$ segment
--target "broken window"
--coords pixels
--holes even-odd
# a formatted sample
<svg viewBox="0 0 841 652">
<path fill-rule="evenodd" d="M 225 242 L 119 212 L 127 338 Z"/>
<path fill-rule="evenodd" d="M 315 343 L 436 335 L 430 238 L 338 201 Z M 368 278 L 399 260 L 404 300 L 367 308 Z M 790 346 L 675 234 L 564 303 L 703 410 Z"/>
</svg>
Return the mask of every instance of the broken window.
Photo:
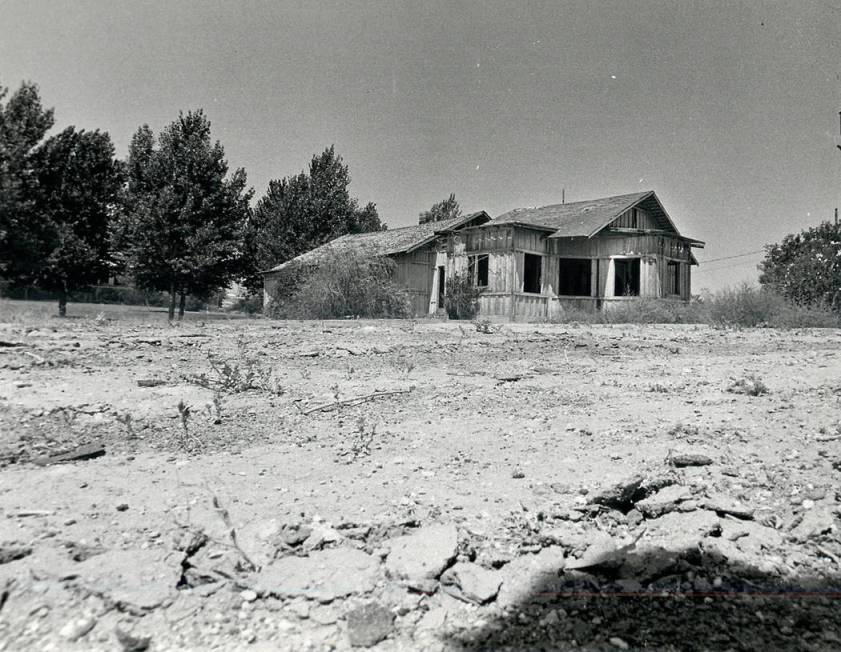
<svg viewBox="0 0 841 652">
<path fill-rule="evenodd" d="M 632 259 L 614 259 L 614 265 L 615 275 L 614 296 L 639 296 L 640 292 L 640 258 L 634 258 Z"/>
<path fill-rule="evenodd" d="M 541 293 L 542 256 L 538 255 L 525 253 L 524 256 L 524 274 L 523 291 L 527 293 Z"/>
<path fill-rule="evenodd" d="M 587 259 L 559 258 L 559 272 L 558 295 L 565 296 L 591 296 L 591 261 Z"/>
<path fill-rule="evenodd" d="M 680 263 L 676 261 L 668 261 L 666 279 L 666 293 L 673 295 L 681 295 L 680 276 Z"/>
<path fill-rule="evenodd" d="M 480 255 L 472 255 L 468 257 L 468 274 L 474 286 L 479 287 L 487 287 L 488 283 L 489 257 L 487 253 Z"/>
</svg>

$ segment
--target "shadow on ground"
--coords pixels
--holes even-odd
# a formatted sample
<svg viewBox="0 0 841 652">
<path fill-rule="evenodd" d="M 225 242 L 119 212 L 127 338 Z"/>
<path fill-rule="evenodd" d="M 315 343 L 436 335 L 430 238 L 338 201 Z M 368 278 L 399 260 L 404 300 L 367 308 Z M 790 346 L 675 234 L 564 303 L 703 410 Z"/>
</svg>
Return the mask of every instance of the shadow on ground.
<svg viewBox="0 0 841 652">
<path fill-rule="evenodd" d="M 537 577 L 514 601 L 502 602 L 496 616 L 477 626 L 449 631 L 449 647 L 458 650 L 614 650 L 621 649 L 692 650 L 841 650 L 841 568 L 830 576 L 803 574 L 786 576 L 750 565 L 729 562 L 717 552 L 694 550 L 681 554 L 660 550 L 611 555 L 588 568 L 572 569 L 542 568 Z"/>
</svg>

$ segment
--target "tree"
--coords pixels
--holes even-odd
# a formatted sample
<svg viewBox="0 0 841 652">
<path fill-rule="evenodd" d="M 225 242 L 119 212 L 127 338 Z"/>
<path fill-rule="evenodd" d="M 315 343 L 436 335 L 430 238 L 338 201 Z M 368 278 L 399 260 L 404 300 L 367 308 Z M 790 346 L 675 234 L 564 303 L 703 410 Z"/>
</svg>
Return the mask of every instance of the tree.
<svg viewBox="0 0 841 652">
<path fill-rule="evenodd" d="M 424 224 L 430 222 L 436 222 L 453 218 L 461 217 L 461 210 L 453 192 L 448 198 L 433 205 L 430 209 L 419 214 L 419 224 Z"/>
<path fill-rule="evenodd" d="M 127 164 L 128 184 L 125 196 L 125 217 L 116 238 L 125 253 L 127 266 L 139 287 L 170 293 L 169 318 L 174 320 L 176 300 L 180 297 L 178 319 L 183 317 L 187 294 L 204 297 L 226 285 L 241 274 L 243 263 L 242 237 L 250 214 L 249 202 L 253 191 L 248 189 L 245 171 L 238 168 L 228 177 L 228 166 L 221 143 L 211 141 L 210 123 L 202 110 L 179 114 L 178 119 L 165 128 L 156 141 L 152 130 L 145 124 L 132 137 Z"/>
<path fill-rule="evenodd" d="M 780 244 L 766 245 L 765 258 L 760 265 L 760 283 L 777 291 L 792 301 L 801 305 L 828 306 L 841 313 L 841 226 L 826 222 L 798 233 L 787 235 Z"/>
<path fill-rule="evenodd" d="M 36 274 L 38 258 L 35 254 L 39 226 L 33 213 L 35 198 L 34 190 L 35 184 L 32 159 L 34 150 L 54 123 L 54 111 L 42 107 L 37 85 L 25 81 L 4 106 L 3 101 L 9 90 L 0 85 L 0 276 L 18 282 L 26 282 Z"/>
<path fill-rule="evenodd" d="M 288 178 L 270 181 L 265 195 L 258 201 L 248 230 L 247 249 L 252 264 L 247 284 L 254 291 L 263 283 L 260 272 L 287 261 L 344 234 L 383 230 L 387 227 L 381 222 L 374 203 L 369 203 L 360 209 L 356 198 L 351 197 L 348 188 L 350 181 L 348 168 L 332 146 L 311 159 L 308 171 Z"/>
<path fill-rule="evenodd" d="M 65 316 L 68 292 L 108 278 L 110 257 L 109 227 L 115 216 L 123 180 L 122 164 L 114 159 L 114 148 L 108 134 L 97 131 L 78 131 L 72 126 L 44 142 L 33 154 L 33 167 L 36 181 L 34 211 L 38 230 L 29 229 L 38 266 L 33 280 L 37 285 L 58 293 L 59 315 Z"/>
</svg>

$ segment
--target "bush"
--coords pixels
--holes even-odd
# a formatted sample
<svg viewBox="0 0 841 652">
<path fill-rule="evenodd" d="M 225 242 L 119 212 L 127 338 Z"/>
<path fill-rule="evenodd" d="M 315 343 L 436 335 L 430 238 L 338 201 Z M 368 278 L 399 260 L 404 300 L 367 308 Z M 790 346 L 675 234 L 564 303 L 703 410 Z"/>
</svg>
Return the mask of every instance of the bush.
<svg viewBox="0 0 841 652">
<path fill-rule="evenodd" d="M 766 327 L 783 328 L 836 327 L 841 326 L 839 318 L 831 309 L 798 305 L 769 289 L 752 286 L 745 283 L 734 288 L 727 288 L 688 302 L 642 298 L 611 303 L 606 302 L 601 311 L 588 312 L 579 308 L 569 308 L 551 321 L 562 323 L 642 323 L 646 324 L 701 323 L 732 327 Z"/>
<path fill-rule="evenodd" d="M 758 288 L 744 283 L 736 287 L 722 290 L 705 301 L 709 304 L 710 323 L 728 326 L 755 327 L 759 326 L 783 328 L 816 327 L 834 327 L 839 325 L 839 317 L 827 308 L 798 305 L 769 288 Z"/>
<path fill-rule="evenodd" d="M 372 255 L 363 249 L 332 249 L 325 252 L 316 263 L 290 265 L 284 272 L 266 313 L 269 317 L 291 319 L 321 319 L 354 317 L 373 318 L 400 318 L 410 316 L 411 305 L 407 291 L 394 282 L 396 264 L 388 257 Z"/>
<path fill-rule="evenodd" d="M 445 309 L 449 319 L 461 319 L 472 320 L 478 313 L 478 299 L 481 294 L 481 290 L 474 287 L 472 280 L 468 275 L 461 275 L 455 274 L 446 280 Z"/>
</svg>

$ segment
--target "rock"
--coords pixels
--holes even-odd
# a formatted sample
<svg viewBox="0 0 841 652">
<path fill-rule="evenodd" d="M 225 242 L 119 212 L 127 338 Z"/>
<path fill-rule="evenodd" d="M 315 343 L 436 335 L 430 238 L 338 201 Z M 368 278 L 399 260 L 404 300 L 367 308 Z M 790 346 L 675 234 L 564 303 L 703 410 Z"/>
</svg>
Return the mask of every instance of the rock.
<svg viewBox="0 0 841 652">
<path fill-rule="evenodd" d="M 441 583 L 444 590 L 452 596 L 465 601 L 480 605 L 491 601 L 498 593 L 502 580 L 499 572 L 487 570 L 476 564 L 460 562 L 445 571 L 441 577 Z"/>
<path fill-rule="evenodd" d="M 35 464 L 42 466 L 66 462 L 88 460 L 97 458 L 105 455 L 105 448 L 100 444 L 94 443 L 79 446 L 71 450 L 40 457 L 33 460 Z"/>
<path fill-rule="evenodd" d="M 599 566 L 607 566 L 614 567 L 620 565 L 623 557 L 620 547 L 609 535 L 599 532 L 595 532 L 591 537 L 591 542 L 584 553 L 580 558 L 567 560 L 565 567 L 568 570 L 577 570 Z"/>
<path fill-rule="evenodd" d="M 415 533 L 395 538 L 386 542 L 389 552 L 386 562 L 386 571 L 390 577 L 403 581 L 410 586 L 416 586 L 421 590 L 429 589 L 430 581 L 436 580 L 447 566 L 457 555 L 458 538 L 455 524 L 435 525 L 422 528 Z"/>
<path fill-rule="evenodd" d="M 394 630 L 394 615 L 390 610 L 376 602 L 369 602 L 356 607 L 347 613 L 347 630 L 350 643 L 352 647 L 371 647 L 384 639 Z"/>
<path fill-rule="evenodd" d="M 322 548 L 325 544 L 340 542 L 344 538 L 338 531 L 331 527 L 321 524 L 313 524 L 309 536 L 303 542 L 303 549 L 309 551 Z"/>
<path fill-rule="evenodd" d="M 697 551 L 702 540 L 709 535 L 721 532 L 721 524 L 720 519 L 715 512 L 704 510 L 697 510 L 692 512 L 670 512 L 658 518 L 646 522 L 646 534 L 642 544 L 646 544 L 654 548 L 658 547 L 667 551 L 678 552 Z"/>
<path fill-rule="evenodd" d="M 685 453 L 670 456 L 670 463 L 674 466 L 680 468 L 694 466 L 703 466 L 710 465 L 714 463 L 713 459 L 706 455 L 690 453 Z"/>
<path fill-rule="evenodd" d="M 727 540 L 735 542 L 743 550 L 747 552 L 778 548 L 783 544 L 783 537 L 777 530 L 751 521 L 721 519 L 722 537 Z"/>
<path fill-rule="evenodd" d="M 746 506 L 742 503 L 731 497 L 720 493 L 710 493 L 707 498 L 701 501 L 705 508 L 720 514 L 728 514 L 743 519 L 753 519 L 754 510 Z"/>
<path fill-rule="evenodd" d="M 256 592 L 250 589 L 246 589 L 240 592 L 240 597 L 246 602 L 253 602 L 257 600 L 258 596 Z"/>
<path fill-rule="evenodd" d="M 559 580 L 560 571 L 564 569 L 565 549 L 559 546 L 553 546 L 542 549 L 537 555 L 525 555 L 517 558 L 502 568 L 500 572 L 503 579 L 497 598 L 497 602 L 501 607 L 524 604 L 541 592 L 551 591 L 553 586 L 557 584 Z"/>
<path fill-rule="evenodd" d="M 341 547 L 314 552 L 308 557 L 287 556 L 274 561 L 263 568 L 255 577 L 253 588 L 259 593 L 270 594 L 280 597 L 303 597 L 325 603 L 350 595 L 370 592 L 374 589 L 379 571 L 379 564 L 375 558 L 359 550 Z"/>
<path fill-rule="evenodd" d="M 93 618 L 87 617 L 81 617 L 69 621 L 59 630 L 59 635 L 66 640 L 70 642 L 74 642 L 83 637 L 95 627 L 96 622 Z"/>
<path fill-rule="evenodd" d="M 648 477 L 638 474 L 607 487 L 596 493 L 590 499 L 589 503 L 601 505 L 626 513 L 633 509 L 636 503 L 662 488 L 674 483 L 674 479 L 667 477 Z"/>
<path fill-rule="evenodd" d="M 625 650 L 629 650 L 629 644 L 622 639 L 618 637 L 611 637 L 608 641 L 611 645 L 619 649 Z"/>
<path fill-rule="evenodd" d="M 159 549 L 146 549 L 144 550 L 115 550 L 96 555 L 78 564 L 75 569 L 84 584 L 95 594 L 104 595 L 125 608 L 144 611 L 153 609 L 172 599 L 176 594 L 176 586 L 182 574 L 182 563 L 185 557 L 184 553 Z"/>
<path fill-rule="evenodd" d="M 833 532 L 836 528 L 835 520 L 831 510 L 824 506 L 816 506 L 815 508 L 805 511 L 802 520 L 791 531 L 791 537 L 796 541 L 802 542 L 819 536 L 828 532 Z"/>
<path fill-rule="evenodd" d="M 123 652 L 145 652 L 150 646 L 152 638 L 151 636 L 135 636 L 124 631 L 117 626 L 115 629 L 115 634 L 122 648 Z"/>
<path fill-rule="evenodd" d="M 679 504 L 690 500 L 692 496 L 688 487 L 677 485 L 670 485 L 641 500 L 636 503 L 636 509 L 648 518 L 656 518 L 677 509 Z"/>
</svg>

